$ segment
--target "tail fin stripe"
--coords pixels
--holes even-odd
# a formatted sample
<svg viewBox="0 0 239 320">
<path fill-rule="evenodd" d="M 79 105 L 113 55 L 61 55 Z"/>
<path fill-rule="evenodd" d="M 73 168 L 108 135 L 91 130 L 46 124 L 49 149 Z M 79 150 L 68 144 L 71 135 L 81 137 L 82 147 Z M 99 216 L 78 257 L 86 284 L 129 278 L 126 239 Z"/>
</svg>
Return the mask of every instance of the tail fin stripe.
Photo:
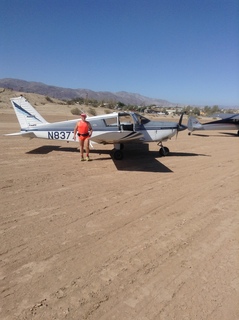
<svg viewBox="0 0 239 320">
<path fill-rule="evenodd" d="M 46 124 L 48 123 L 32 105 L 22 96 L 19 97 L 10 99 L 15 112 L 19 122 L 21 129 L 29 128 L 37 126 L 41 124 Z"/>
<path fill-rule="evenodd" d="M 40 122 L 42 121 L 39 119 L 34 115 L 33 115 L 24 109 L 13 101 L 14 105 L 18 111 L 24 115 L 25 116 L 29 117 L 34 118 Z"/>
</svg>

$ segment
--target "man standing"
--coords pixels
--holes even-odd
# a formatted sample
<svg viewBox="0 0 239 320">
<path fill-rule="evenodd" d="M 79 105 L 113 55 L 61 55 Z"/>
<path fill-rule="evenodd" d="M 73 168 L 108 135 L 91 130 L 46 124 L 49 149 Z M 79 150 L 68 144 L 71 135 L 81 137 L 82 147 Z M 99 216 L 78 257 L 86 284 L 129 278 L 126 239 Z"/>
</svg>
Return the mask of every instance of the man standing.
<svg viewBox="0 0 239 320">
<path fill-rule="evenodd" d="M 81 114 L 81 120 L 77 122 L 77 123 L 74 129 L 74 141 L 76 138 L 76 133 L 77 133 L 79 137 L 80 151 L 81 157 L 81 161 L 87 160 L 88 161 L 90 160 L 89 155 L 89 139 L 91 136 L 93 131 L 92 128 L 91 124 L 87 121 L 86 120 L 86 114 Z M 86 153 L 86 157 L 84 160 L 84 148 L 85 146 Z"/>
</svg>

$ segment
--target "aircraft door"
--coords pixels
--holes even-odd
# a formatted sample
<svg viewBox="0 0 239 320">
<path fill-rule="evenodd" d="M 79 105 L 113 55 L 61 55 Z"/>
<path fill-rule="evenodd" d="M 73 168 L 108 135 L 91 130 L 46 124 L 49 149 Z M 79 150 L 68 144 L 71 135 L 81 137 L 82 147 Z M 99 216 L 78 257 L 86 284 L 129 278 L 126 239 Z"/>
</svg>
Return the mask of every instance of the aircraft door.
<svg viewBox="0 0 239 320">
<path fill-rule="evenodd" d="M 134 131 L 134 122 L 130 114 L 125 113 L 123 114 L 119 114 L 119 123 L 120 131 Z"/>
</svg>

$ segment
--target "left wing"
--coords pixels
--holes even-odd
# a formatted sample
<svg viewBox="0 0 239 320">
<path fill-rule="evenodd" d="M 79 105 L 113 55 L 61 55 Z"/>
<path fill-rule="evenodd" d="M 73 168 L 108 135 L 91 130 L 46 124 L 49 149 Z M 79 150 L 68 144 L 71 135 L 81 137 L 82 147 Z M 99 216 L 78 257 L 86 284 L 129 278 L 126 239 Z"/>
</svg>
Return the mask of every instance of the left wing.
<svg viewBox="0 0 239 320">
<path fill-rule="evenodd" d="M 239 120 L 239 114 L 229 113 L 218 113 L 220 114 L 216 114 L 212 115 L 212 117 L 216 117 L 222 119 L 235 119 Z"/>
</svg>

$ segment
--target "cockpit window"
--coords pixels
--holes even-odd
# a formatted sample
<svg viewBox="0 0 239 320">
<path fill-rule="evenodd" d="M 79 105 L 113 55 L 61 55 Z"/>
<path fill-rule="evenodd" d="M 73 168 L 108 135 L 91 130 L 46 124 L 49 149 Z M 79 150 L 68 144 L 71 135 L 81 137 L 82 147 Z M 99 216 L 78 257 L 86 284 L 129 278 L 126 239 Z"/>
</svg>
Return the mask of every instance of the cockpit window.
<svg viewBox="0 0 239 320">
<path fill-rule="evenodd" d="M 136 113 L 135 114 L 135 115 L 137 118 L 138 123 L 141 124 L 145 124 L 149 122 L 150 120 L 143 116 Z"/>
<path fill-rule="evenodd" d="M 108 118 L 104 119 L 104 121 L 106 125 L 106 126 L 110 126 L 110 127 L 114 126 L 112 127 L 117 127 L 118 125 L 117 120 L 117 116 L 116 116 L 112 118 Z"/>
<path fill-rule="evenodd" d="M 119 119 L 120 124 L 132 124 L 133 122 L 133 120 L 130 114 L 124 113 L 126 114 L 120 114 Z"/>
</svg>

